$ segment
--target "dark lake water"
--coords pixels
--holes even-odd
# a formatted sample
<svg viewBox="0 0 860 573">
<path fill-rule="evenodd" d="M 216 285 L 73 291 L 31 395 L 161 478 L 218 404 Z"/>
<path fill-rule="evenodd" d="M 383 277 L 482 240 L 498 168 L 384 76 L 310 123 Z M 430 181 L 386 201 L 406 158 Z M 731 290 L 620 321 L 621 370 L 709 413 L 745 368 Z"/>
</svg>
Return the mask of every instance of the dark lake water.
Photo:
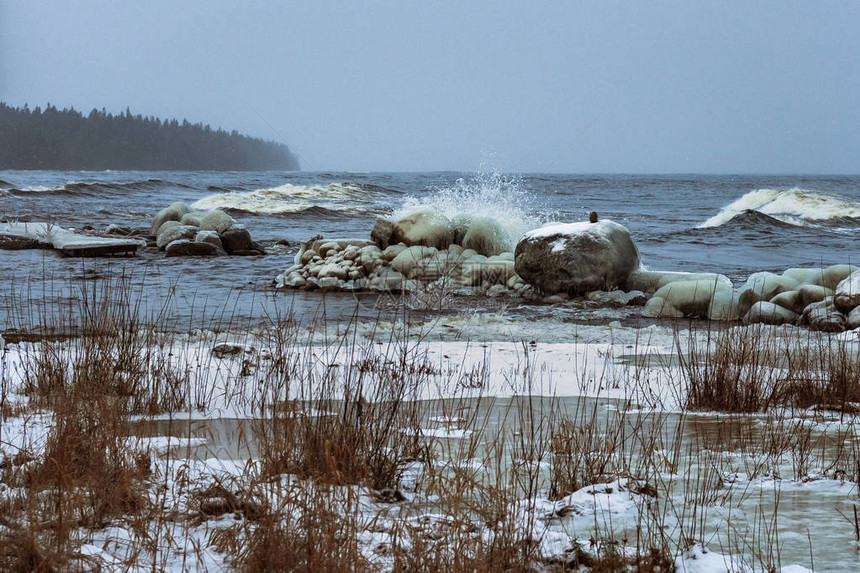
<svg viewBox="0 0 860 573">
<path fill-rule="evenodd" d="M 102 172 L 0 171 L 0 209 L 7 220 L 52 222 L 63 227 L 148 227 L 153 213 L 177 200 L 201 209 L 223 208 L 248 228 L 256 241 L 290 240 L 295 249 L 264 257 L 235 257 L 211 259 L 167 259 L 153 252 L 128 259 L 68 259 L 47 251 L 0 251 L 0 271 L 6 279 L 2 316 L 9 323 L 10 308 L 18 313 L 33 303 L 51 301 L 53 312 L 80 299 L 81 283 L 95 284 L 106 276 L 126 273 L 140 289 L 150 310 L 155 311 L 169 298 L 176 327 L 186 324 L 211 325 L 291 308 L 308 317 L 319 312 L 320 294 L 272 292 L 271 280 L 291 264 L 298 242 L 319 233 L 329 237 L 367 237 L 375 218 L 422 205 L 450 214 L 467 213 L 496 217 L 514 235 L 549 221 L 581 221 L 592 211 L 629 227 L 645 265 L 653 270 L 719 271 L 740 282 L 747 274 L 763 270 L 780 271 L 791 266 L 818 266 L 859 261 L 857 232 L 860 228 L 860 176 L 825 176 L 595 175 L 464 173 Z M 349 315 L 355 307 L 354 295 L 327 296 L 327 317 Z"/>
</svg>

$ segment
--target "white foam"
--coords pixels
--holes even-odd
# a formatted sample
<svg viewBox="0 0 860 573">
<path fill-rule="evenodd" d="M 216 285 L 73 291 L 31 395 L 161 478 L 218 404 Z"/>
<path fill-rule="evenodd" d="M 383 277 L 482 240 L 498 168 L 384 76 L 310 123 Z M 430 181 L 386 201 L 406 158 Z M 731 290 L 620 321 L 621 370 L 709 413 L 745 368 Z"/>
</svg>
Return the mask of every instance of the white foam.
<svg viewBox="0 0 860 573">
<path fill-rule="evenodd" d="M 230 192 L 211 195 L 200 199 L 192 204 L 192 208 L 200 210 L 223 209 L 233 209 L 252 213 L 269 214 L 295 213 L 318 205 L 334 211 L 352 211 L 358 206 L 368 207 L 377 203 L 378 193 L 352 183 L 333 183 L 328 185 L 299 185 L 285 184 L 278 187 L 262 189 L 249 192 Z"/>
<path fill-rule="evenodd" d="M 777 189 L 761 189 L 747 193 L 723 209 L 719 213 L 698 226 L 700 228 L 719 227 L 736 216 L 748 210 L 754 210 L 790 224 L 799 225 L 840 218 L 860 218 L 860 204 L 835 196 L 815 191 L 795 188 L 789 190 Z"/>
<path fill-rule="evenodd" d="M 0 192 L 5 194 L 13 191 L 17 193 L 45 193 L 65 190 L 65 186 L 48 187 L 46 186 L 38 185 L 36 186 L 31 186 L 19 189 L 18 188 L 6 187 L 0 189 Z"/>
<path fill-rule="evenodd" d="M 393 215 L 396 220 L 420 211 L 431 210 L 453 220 L 465 218 L 470 219 L 485 217 L 496 220 L 511 238 L 514 243 L 528 230 L 537 227 L 540 223 L 537 219 L 528 215 L 525 206 L 530 204 L 529 193 L 523 188 L 519 179 L 515 177 L 506 176 L 497 171 L 476 173 L 468 178 L 457 179 L 453 186 L 436 190 L 436 192 L 406 199 L 402 207 Z"/>
</svg>

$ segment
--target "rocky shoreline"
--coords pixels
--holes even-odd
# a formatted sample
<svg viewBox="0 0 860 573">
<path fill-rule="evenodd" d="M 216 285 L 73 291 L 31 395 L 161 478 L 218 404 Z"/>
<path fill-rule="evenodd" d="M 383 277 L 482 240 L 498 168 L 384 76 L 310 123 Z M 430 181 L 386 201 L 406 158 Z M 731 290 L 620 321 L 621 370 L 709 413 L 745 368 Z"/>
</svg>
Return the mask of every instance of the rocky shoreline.
<svg viewBox="0 0 860 573">
<path fill-rule="evenodd" d="M 772 272 L 755 272 L 738 288 L 723 274 L 651 271 L 641 265 L 638 250 L 626 228 L 609 220 L 582 222 L 564 224 L 552 223 L 528 232 L 514 242 L 497 221 L 487 218 L 452 220 L 430 211 L 421 211 L 395 221 L 378 218 L 368 238 L 327 239 L 320 235 L 303 242 L 293 264 L 274 280 L 277 288 L 423 293 L 438 292 L 450 296 L 508 297 L 530 302 L 559 303 L 579 296 L 610 306 L 641 305 L 643 318 L 696 318 L 730 323 L 783 325 L 802 325 L 818 331 L 837 332 L 860 327 L 860 267 L 843 263 L 823 268 L 790 268 L 779 274 Z"/>
</svg>

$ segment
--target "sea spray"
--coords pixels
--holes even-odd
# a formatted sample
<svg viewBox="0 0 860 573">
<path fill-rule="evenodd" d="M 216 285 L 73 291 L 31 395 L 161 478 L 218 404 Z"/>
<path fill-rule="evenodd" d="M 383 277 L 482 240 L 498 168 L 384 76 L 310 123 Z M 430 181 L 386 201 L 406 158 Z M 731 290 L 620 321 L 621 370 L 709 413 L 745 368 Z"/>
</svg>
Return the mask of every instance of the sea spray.
<svg viewBox="0 0 860 573">
<path fill-rule="evenodd" d="M 477 172 L 466 178 L 459 178 L 449 187 L 437 188 L 417 196 L 407 198 L 401 208 L 396 211 L 393 218 L 397 220 L 420 211 L 430 210 L 454 221 L 473 220 L 481 218 L 489 218 L 495 220 L 510 237 L 514 244 L 526 231 L 540 226 L 542 221 L 527 210 L 533 201 L 531 194 L 525 189 L 519 176 L 506 175 L 494 170 Z"/>
</svg>

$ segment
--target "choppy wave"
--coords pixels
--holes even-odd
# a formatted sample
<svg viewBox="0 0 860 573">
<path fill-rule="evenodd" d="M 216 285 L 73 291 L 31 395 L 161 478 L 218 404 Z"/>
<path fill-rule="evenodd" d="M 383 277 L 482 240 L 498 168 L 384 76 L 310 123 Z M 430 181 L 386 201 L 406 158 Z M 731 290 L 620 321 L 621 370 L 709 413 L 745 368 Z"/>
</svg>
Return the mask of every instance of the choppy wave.
<svg viewBox="0 0 860 573">
<path fill-rule="evenodd" d="M 437 189 L 432 192 L 409 198 L 394 215 L 395 220 L 419 211 L 431 210 L 452 219 L 486 217 L 495 219 L 510 236 L 514 242 L 526 231 L 540 226 L 541 221 L 530 215 L 528 210 L 533 202 L 531 196 L 523 186 L 520 178 L 507 176 L 495 171 L 477 173 L 468 178 L 459 178 L 452 187 Z"/>
<path fill-rule="evenodd" d="M 19 195 L 36 194 L 55 194 L 59 195 L 68 194 L 92 196 L 120 193 L 127 191 L 146 190 L 156 190 L 171 187 L 182 187 L 187 188 L 187 186 L 160 179 L 146 179 L 148 180 L 134 181 L 125 183 L 96 181 L 92 182 L 69 182 L 62 185 L 51 187 L 41 185 L 18 188 L 11 185 L 2 191 L 7 194 Z"/>
<path fill-rule="evenodd" d="M 767 229 L 790 229 L 797 226 L 772 216 L 755 210 L 746 210 L 734 216 L 726 223 L 731 226 L 736 226 L 740 228 L 745 228 L 758 230 Z"/>
<path fill-rule="evenodd" d="M 718 227 L 745 213 L 753 211 L 790 225 L 799 226 L 830 224 L 843 224 L 851 220 L 860 218 L 860 204 L 834 195 L 808 190 L 795 188 L 793 189 L 761 189 L 747 193 L 723 209 L 716 215 L 698 226 L 700 228 Z"/>
<path fill-rule="evenodd" d="M 331 214 L 339 212 L 372 214 L 385 212 L 390 201 L 391 195 L 399 192 L 378 186 L 345 182 L 326 185 L 299 185 L 285 184 L 278 187 L 245 192 L 234 192 L 218 193 L 201 198 L 192 204 L 193 208 L 202 210 L 219 209 L 236 212 L 270 215 L 302 213 L 309 215 Z"/>
</svg>

